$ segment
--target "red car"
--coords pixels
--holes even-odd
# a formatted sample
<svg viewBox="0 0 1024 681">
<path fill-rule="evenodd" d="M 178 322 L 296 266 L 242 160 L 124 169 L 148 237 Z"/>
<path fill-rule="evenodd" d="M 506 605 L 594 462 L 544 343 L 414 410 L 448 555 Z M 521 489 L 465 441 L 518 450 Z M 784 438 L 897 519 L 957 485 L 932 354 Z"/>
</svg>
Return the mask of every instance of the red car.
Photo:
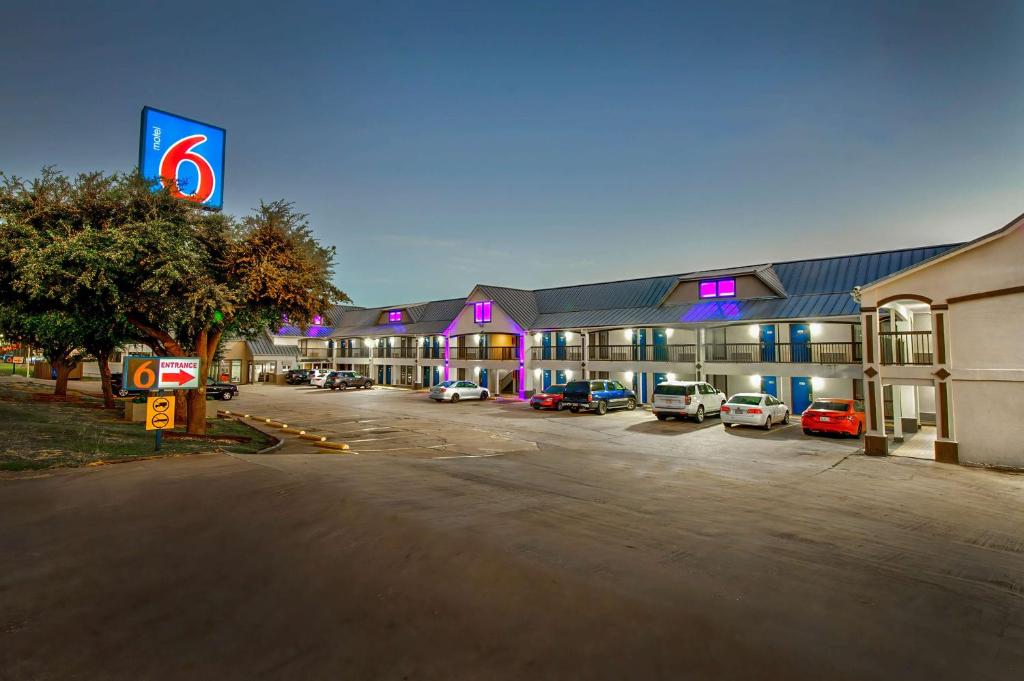
<svg viewBox="0 0 1024 681">
<path fill-rule="evenodd" d="M 863 403 L 859 400 L 836 398 L 815 399 L 812 403 L 803 413 L 801 419 L 802 430 L 805 434 L 820 433 L 836 433 L 856 437 L 862 436 L 866 428 Z"/>
<path fill-rule="evenodd" d="M 550 386 L 543 391 L 532 396 L 530 400 L 530 405 L 535 409 L 548 409 L 561 410 L 562 406 L 561 404 L 565 387 L 565 384 L 555 384 Z"/>
</svg>

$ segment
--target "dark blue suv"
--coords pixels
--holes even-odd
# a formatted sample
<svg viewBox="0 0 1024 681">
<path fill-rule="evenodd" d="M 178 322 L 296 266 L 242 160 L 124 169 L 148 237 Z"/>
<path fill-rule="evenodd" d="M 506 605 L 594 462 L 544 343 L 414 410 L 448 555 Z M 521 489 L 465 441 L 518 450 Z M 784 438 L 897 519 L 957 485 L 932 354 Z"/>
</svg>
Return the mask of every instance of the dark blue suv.
<svg viewBox="0 0 1024 681">
<path fill-rule="evenodd" d="M 609 409 L 624 408 L 628 410 L 635 410 L 637 402 L 635 392 L 624 387 L 619 381 L 600 379 L 602 380 L 573 381 L 568 383 L 565 388 L 562 401 L 563 409 L 568 408 L 572 413 L 577 413 L 581 410 L 593 411 L 600 415 L 605 414 Z"/>
</svg>

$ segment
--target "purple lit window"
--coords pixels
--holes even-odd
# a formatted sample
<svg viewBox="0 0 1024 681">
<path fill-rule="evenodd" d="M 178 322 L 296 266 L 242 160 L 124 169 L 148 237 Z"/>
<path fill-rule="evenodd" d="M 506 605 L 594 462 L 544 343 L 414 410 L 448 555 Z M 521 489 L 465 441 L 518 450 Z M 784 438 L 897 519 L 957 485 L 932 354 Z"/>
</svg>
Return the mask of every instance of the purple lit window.
<svg viewBox="0 0 1024 681">
<path fill-rule="evenodd" d="M 732 297 L 736 297 L 736 283 L 734 278 L 726 279 L 706 281 L 699 282 L 699 297 L 703 299 L 709 298 Z"/>
<path fill-rule="evenodd" d="M 323 324 L 323 317 L 320 315 L 315 315 L 312 320 L 313 325 L 318 325 L 318 326 Z"/>
<path fill-rule="evenodd" d="M 474 305 L 474 319 L 475 323 L 487 323 L 491 321 L 491 301 L 475 302 Z"/>
<path fill-rule="evenodd" d="M 389 323 L 398 323 L 402 321 L 402 314 L 401 310 L 393 310 L 388 312 L 388 319 Z"/>
</svg>

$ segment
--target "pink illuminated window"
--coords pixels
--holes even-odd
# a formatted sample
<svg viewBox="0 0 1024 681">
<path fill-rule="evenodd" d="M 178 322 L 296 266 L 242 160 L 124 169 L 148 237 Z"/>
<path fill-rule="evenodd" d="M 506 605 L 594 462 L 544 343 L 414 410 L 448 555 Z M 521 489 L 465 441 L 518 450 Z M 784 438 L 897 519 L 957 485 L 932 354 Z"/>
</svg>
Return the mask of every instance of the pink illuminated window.
<svg viewBox="0 0 1024 681">
<path fill-rule="evenodd" d="M 492 304 L 491 301 L 474 302 L 474 319 L 475 323 L 487 323 L 491 321 L 491 308 Z"/>
<path fill-rule="evenodd" d="M 402 314 L 401 310 L 393 310 L 388 312 L 388 319 L 389 323 L 398 323 L 402 321 Z"/>
<path fill-rule="evenodd" d="M 699 282 L 699 294 L 700 298 L 736 297 L 736 283 L 734 278 L 726 279 L 706 281 Z"/>
</svg>

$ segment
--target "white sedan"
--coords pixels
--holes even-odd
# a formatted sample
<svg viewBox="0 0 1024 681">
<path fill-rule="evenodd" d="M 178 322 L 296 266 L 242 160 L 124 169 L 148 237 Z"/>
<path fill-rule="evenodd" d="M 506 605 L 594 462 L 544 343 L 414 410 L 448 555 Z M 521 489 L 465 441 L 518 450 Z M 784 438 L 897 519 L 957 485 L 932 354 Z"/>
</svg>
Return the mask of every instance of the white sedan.
<svg viewBox="0 0 1024 681">
<path fill-rule="evenodd" d="M 721 409 L 721 421 L 726 428 L 733 424 L 757 426 L 769 431 L 774 423 L 788 424 L 790 413 L 788 406 L 773 396 L 765 393 L 740 393 L 730 397 Z"/>
<path fill-rule="evenodd" d="M 473 399 L 486 400 L 489 394 L 486 389 L 470 381 L 462 380 L 449 380 L 438 384 L 432 387 L 429 393 L 429 398 L 439 401 L 446 401 L 457 402 L 461 399 Z"/>
</svg>

